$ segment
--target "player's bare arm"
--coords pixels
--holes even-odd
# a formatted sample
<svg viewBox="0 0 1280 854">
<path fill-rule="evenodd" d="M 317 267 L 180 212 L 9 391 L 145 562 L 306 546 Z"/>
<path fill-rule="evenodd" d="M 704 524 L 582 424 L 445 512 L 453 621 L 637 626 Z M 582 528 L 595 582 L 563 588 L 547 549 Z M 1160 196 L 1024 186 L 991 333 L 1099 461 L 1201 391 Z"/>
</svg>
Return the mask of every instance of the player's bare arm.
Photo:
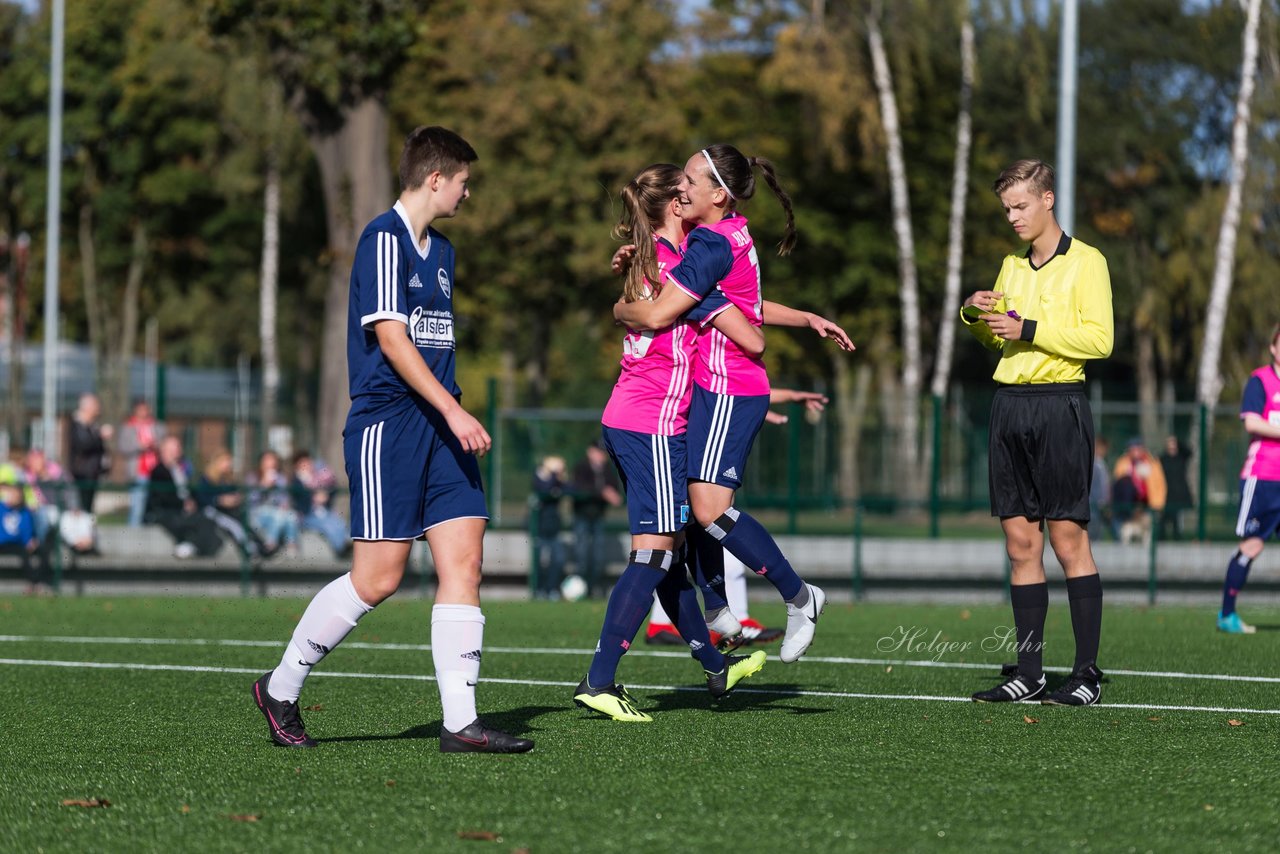
<svg viewBox="0 0 1280 854">
<path fill-rule="evenodd" d="M 732 341 L 747 354 L 756 357 L 762 356 L 766 348 L 765 337 L 761 328 L 751 324 L 738 308 L 731 304 L 728 308 L 717 314 L 713 320 L 712 325 Z"/>
<path fill-rule="evenodd" d="M 420 395 L 445 418 L 447 424 L 466 452 L 482 456 L 491 448 L 491 439 L 484 427 L 459 404 L 434 375 L 423 360 L 416 347 L 407 334 L 407 325 L 401 321 L 387 319 L 376 322 L 374 329 L 380 348 L 392 367 L 408 386 Z"/>
<path fill-rule="evenodd" d="M 850 352 L 856 348 L 846 332 L 837 324 L 822 316 L 812 312 L 798 310 L 778 303 L 766 300 L 762 304 L 762 317 L 765 325 L 795 327 L 800 328 L 807 327 L 818 333 L 820 337 L 832 339 L 843 350 Z"/>
<path fill-rule="evenodd" d="M 679 288 L 670 286 L 663 288 L 655 300 L 639 300 L 628 303 L 620 300 L 614 307 L 614 318 L 630 328 L 637 330 L 657 330 L 667 327 L 697 304 L 697 300 Z"/>
<path fill-rule="evenodd" d="M 1253 413 L 1248 413 L 1243 416 L 1243 425 L 1247 433 L 1257 438 L 1280 439 L 1280 425 L 1271 424 L 1259 414 Z"/>
</svg>

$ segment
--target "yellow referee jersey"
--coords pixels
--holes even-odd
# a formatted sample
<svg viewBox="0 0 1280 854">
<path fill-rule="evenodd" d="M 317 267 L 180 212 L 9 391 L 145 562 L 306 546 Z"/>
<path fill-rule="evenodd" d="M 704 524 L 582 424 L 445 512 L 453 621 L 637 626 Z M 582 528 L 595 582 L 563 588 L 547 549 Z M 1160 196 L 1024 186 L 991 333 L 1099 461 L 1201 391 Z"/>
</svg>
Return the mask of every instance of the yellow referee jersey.
<svg viewBox="0 0 1280 854">
<path fill-rule="evenodd" d="M 1039 269 L 1032 267 L 1027 253 L 1006 255 L 993 290 L 1005 294 L 995 311 L 1015 310 L 1024 320 L 1022 340 L 1007 341 L 994 335 L 984 322 L 961 316 L 962 321 L 983 345 L 1002 354 L 992 378 L 1001 384 L 1026 384 L 1083 382 L 1085 361 L 1109 357 L 1115 339 L 1110 279 L 1105 258 L 1097 249 L 1064 234 L 1053 256 Z"/>
</svg>

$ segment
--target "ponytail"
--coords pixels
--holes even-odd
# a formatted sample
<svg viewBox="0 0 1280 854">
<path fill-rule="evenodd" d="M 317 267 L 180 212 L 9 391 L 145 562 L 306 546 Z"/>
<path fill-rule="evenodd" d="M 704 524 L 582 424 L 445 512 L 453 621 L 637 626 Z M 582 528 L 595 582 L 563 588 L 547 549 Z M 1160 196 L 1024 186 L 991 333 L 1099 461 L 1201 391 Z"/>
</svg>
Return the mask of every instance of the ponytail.
<svg viewBox="0 0 1280 854">
<path fill-rule="evenodd" d="M 667 204 L 678 195 L 684 171 L 679 167 L 669 164 L 656 164 L 646 168 L 621 190 L 622 214 L 620 221 L 613 229 L 613 237 L 634 243 L 636 250 L 626 270 L 622 296 L 625 302 L 633 302 L 658 293 L 662 287 L 655 246 L 655 233 L 662 223 L 663 211 Z"/>
<path fill-rule="evenodd" d="M 797 241 L 797 236 L 792 201 L 790 197 L 778 182 L 773 164 L 769 160 L 758 157 L 750 157 L 749 162 L 752 167 L 759 168 L 770 188 L 778 199 L 786 216 L 786 224 L 783 238 L 779 245 L 779 256 L 786 256 L 791 252 Z"/>
</svg>

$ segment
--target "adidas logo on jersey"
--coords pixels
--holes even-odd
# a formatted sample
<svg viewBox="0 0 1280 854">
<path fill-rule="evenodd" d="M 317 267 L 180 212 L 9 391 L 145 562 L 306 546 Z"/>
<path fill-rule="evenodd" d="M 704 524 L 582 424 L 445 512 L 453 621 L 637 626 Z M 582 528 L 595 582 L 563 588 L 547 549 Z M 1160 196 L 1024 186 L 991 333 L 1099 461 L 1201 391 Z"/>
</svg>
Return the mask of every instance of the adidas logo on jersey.
<svg viewBox="0 0 1280 854">
<path fill-rule="evenodd" d="M 731 467 L 723 472 L 722 476 L 729 479 L 734 480 L 739 480 L 738 474 L 736 471 L 736 467 Z"/>
<path fill-rule="evenodd" d="M 482 656 L 481 652 L 479 649 L 472 651 L 461 654 L 460 658 L 476 661 L 481 661 Z"/>
<path fill-rule="evenodd" d="M 414 273 L 408 283 L 408 288 L 422 288 L 423 286 L 420 278 L 417 273 Z"/>
</svg>

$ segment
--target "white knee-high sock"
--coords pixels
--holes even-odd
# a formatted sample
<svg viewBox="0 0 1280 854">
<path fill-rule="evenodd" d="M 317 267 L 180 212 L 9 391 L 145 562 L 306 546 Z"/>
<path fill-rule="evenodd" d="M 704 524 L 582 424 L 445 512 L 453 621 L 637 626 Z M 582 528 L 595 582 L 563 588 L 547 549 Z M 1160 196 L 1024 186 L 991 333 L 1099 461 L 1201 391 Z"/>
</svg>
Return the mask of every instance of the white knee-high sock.
<svg viewBox="0 0 1280 854">
<path fill-rule="evenodd" d="M 740 620 L 747 619 L 749 615 L 747 595 L 746 566 L 739 560 L 725 549 L 724 558 L 724 571 L 726 595 L 726 600 L 732 613 Z"/>
<path fill-rule="evenodd" d="M 304 682 L 314 666 L 339 644 L 373 607 L 363 602 L 357 594 L 348 572 L 332 582 L 317 593 L 302 616 L 284 653 L 268 684 L 268 694 L 277 700 L 296 702 Z"/>
<path fill-rule="evenodd" d="M 482 652 L 485 619 L 479 607 L 467 605 L 437 604 L 432 608 L 431 643 L 435 675 L 440 694 L 445 729 L 456 733 L 476 720 L 475 686 L 478 681 Z"/>
</svg>

